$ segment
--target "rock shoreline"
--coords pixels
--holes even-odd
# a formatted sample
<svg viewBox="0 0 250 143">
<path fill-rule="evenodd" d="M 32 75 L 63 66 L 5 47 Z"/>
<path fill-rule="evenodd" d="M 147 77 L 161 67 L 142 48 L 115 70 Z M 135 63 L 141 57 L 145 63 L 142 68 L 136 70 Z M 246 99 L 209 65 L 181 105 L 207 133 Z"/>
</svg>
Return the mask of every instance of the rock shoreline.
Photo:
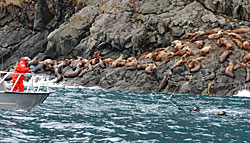
<svg viewBox="0 0 250 143">
<path fill-rule="evenodd" d="M 47 68 L 43 73 L 47 73 L 58 78 L 57 81 L 66 82 L 73 84 L 87 86 L 99 86 L 105 89 L 116 90 L 141 91 L 162 91 L 170 93 L 174 92 L 183 94 L 235 95 L 239 89 L 249 88 L 249 78 L 248 58 L 243 58 L 249 53 L 248 49 L 241 48 L 250 41 L 249 33 L 238 33 L 229 30 L 244 28 L 250 29 L 250 24 L 249 9 L 250 5 L 248 1 L 237 1 L 233 0 L 228 2 L 220 1 L 197 0 L 193 1 L 186 0 L 164 1 L 154 0 L 150 1 L 108 0 L 103 1 L 95 0 L 75 1 L 63 0 L 47 1 L 43 0 L 37 1 L 26 1 L 12 4 L 8 3 L 3 4 L 0 9 L 2 15 L 0 15 L 0 50 L 2 63 L 0 65 L 0 69 L 4 70 L 14 64 L 23 56 L 28 56 L 31 58 L 38 57 L 38 61 L 43 61 L 46 59 L 52 59 L 55 63 L 49 67 L 42 67 Z M 76 74 L 81 74 L 84 65 L 63 68 L 50 71 L 54 65 L 59 65 L 62 59 L 77 59 L 79 56 L 85 59 L 92 59 L 95 52 L 100 51 L 99 55 L 105 59 L 109 58 L 116 59 L 123 54 L 125 60 L 133 56 L 137 60 L 146 52 L 157 53 L 158 56 L 163 48 L 166 53 L 161 53 L 166 58 L 143 58 L 136 64 L 151 64 L 146 71 L 142 65 L 143 69 L 125 66 L 113 68 L 111 64 L 89 67 L 91 70 L 82 72 L 82 77 L 67 78 Z M 179 39 L 184 44 L 190 41 L 189 45 L 194 54 L 183 57 L 175 52 L 176 40 Z M 207 32 L 213 29 L 222 29 L 226 32 L 229 31 L 240 35 L 243 39 L 239 38 L 237 42 L 235 35 L 222 34 L 222 36 L 218 33 L 201 35 L 202 31 Z M 188 33 L 201 33 L 197 39 L 190 39 Z M 200 50 L 198 47 L 200 39 L 205 43 Z M 168 60 L 166 57 L 167 52 L 170 57 L 172 51 L 176 54 Z M 207 35 L 220 37 L 217 39 L 208 38 Z M 151 70 L 154 66 L 153 63 L 158 69 Z M 226 38 L 218 41 L 221 38 Z"/>
</svg>

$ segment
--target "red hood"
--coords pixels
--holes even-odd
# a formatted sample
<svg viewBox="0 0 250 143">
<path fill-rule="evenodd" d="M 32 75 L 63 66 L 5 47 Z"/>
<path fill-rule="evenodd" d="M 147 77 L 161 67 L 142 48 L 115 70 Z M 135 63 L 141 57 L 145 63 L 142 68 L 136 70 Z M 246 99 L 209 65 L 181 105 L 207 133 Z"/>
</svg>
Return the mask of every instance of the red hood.
<svg viewBox="0 0 250 143">
<path fill-rule="evenodd" d="M 24 57 L 23 57 L 19 60 L 21 61 L 25 63 L 26 63 L 26 61 Z"/>
</svg>

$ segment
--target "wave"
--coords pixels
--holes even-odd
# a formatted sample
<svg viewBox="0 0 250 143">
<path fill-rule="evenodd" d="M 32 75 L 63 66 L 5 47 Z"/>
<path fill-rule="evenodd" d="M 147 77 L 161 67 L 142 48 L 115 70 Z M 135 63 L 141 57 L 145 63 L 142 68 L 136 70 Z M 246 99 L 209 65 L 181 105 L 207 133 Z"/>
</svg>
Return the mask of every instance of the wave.
<svg viewBox="0 0 250 143">
<path fill-rule="evenodd" d="M 239 91 L 236 95 L 233 96 L 244 97 L 250 97 L 250 91 L 244 89 L 244 90 Z"/>
</svg>

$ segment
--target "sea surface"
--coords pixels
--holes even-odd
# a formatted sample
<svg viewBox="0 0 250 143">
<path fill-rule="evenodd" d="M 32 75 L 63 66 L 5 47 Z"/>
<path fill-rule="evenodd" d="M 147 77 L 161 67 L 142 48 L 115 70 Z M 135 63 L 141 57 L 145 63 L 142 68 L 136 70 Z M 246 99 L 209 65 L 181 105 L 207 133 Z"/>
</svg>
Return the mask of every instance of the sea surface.
<svg viewBox="0 0 250 143">
<path fill-rule="evenodd" d="M 51 95 L 41 104 L 28 111 L 22 111 L 0 110 L 0 142 L 27 142 L 31 143 L 38 142 L 48 142 L 59 143 L 76 142 L 91 143 L 99 142 L 110 143 L 114 142 L 131 143 L 164 143 L 205 142 L 242 143 L 246 143 L 250 142 L 250 99 L 249 92 L 246 91 L 239 95 L 227 97 L 200 95 L 169 95 L 165 93 L 147 92 L 140 93 L 136 92 L 114 91 L 108 91 L 96 88 L 60 87 L 50 87 Z M 187 111 L 197 106 L 201 107 L 199 112 L 192 113 Z M 225 111 L 228 116 L 216 116 L 220 111 Z M 179 106 L 187 112 L 177 110 Z"/>
</svg>

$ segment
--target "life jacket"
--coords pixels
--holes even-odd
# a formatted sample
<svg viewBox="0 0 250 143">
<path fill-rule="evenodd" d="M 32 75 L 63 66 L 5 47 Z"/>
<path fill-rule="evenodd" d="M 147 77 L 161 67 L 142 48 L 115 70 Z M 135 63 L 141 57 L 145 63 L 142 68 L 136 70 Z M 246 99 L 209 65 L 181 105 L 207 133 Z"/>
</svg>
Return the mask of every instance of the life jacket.
<svg viewBox="0 0 250 143">
<path fill-rule="evenodd" d="M 15 69 L 14 73 L 29 73 L 30 71 L 27 63 L 24 57 L 22 57 L 20 61 L 17 65 Z M 19 75 L 17 74 L 13 74 L 12 79 L 15 80 L 17 79 Z M 24 80 L 25 76 L 23 75 L 21 75 L 19 79 L 22 80 Z"/>
</svg>

